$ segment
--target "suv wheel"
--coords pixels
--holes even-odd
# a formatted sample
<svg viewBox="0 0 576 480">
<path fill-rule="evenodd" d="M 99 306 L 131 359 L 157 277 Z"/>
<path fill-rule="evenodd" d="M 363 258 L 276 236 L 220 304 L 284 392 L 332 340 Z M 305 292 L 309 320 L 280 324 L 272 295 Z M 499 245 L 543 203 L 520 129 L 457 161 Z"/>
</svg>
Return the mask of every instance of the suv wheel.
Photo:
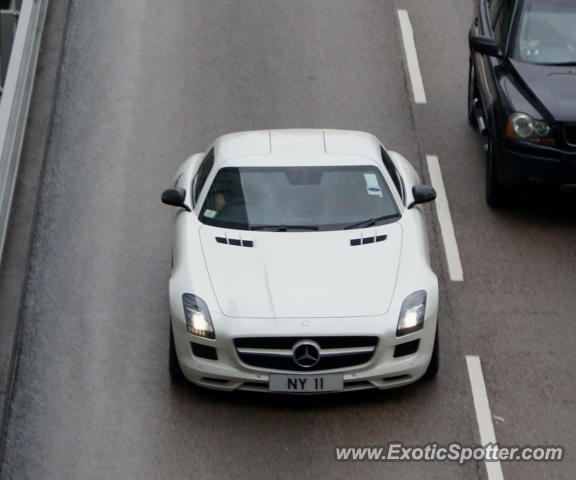
<svg viewBox="0 0 576 480">
<path fill-rule="evenodd" d="M 476 97 L 476 88 L 474 67 L 471 59 L 470 58 L 469 67 L 468 94 L 468 102 L 467 100 L 468 108 L 468 120 L 471 126 L 475 128 L 478 126 L 477 121 L 476 114 L 474 106 L 474 100 Z"/>
<path fill-rule="evenodd" d="M 494 142 L 491 135 L 488 138 L 488 144 L 486 166 L 486 200 L 489 206 L 493 208 L 501 207 L 505 201 L 508 193 L 506 189 L 502 184 L 498 176 L 496 157 L 497 154 L 495 150 Z"/>
</svg>

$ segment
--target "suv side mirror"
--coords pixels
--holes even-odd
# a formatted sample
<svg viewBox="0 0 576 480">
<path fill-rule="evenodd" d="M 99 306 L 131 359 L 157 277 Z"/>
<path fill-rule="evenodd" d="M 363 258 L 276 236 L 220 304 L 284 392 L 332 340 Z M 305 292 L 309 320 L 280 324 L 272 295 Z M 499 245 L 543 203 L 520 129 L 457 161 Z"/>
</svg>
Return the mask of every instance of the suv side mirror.
<svg viewBox="0 0 576 480">
<path fill-rule="evenodd" d="M 426 203 L 432 201 L 436 199 L 436 192 L 434 188 L 430 186 L 426 185 L 415 185 L 412 189 L 412 193 L 414 198 L 413 202 L 410 203 L 407 208 L 410 209 L 418 204 Z"/>
<path fill-rule="evenodd" d="M 472 36 L 470 39 L 470 49 L 480 54 L 498 58 L 502 57 L 498 44 L 491 38 L 483 36 Z"/>
<path fill-rule="evenodd" d="M 184 203 L 186 196 L 186 189 L 179 187 L 175 188 L 169 188 L 163 191 L 161 199 L 163 203 L 168 205 L 180 207 L 184 209 L 189 212 L 191 211 L 190 207 Z"/>
</svg>

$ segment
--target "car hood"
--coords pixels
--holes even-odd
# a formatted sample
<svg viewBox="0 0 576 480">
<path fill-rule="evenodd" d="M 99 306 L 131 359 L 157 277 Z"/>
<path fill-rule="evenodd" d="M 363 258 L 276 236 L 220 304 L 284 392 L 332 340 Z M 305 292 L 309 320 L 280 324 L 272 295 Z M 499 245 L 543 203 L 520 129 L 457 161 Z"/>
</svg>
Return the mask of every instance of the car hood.
<svg viewBox="0 0 576 480">
<path fill-rule="evenodd" d="M 392 298 L 396 282 L 402 245 L 402 226 L 396 223 L 370 229 L 327 232 L 250 232 L 219 229 L 205 225 L 200 228 L 200 237 L 204 258 L 215 295 L 221 311 L 224 315 L 233 317 L 272 318 L 304 318 L 373 316 L 386 313 Z M 350 240 L 355 239 L 373 237 L 387 235 L 385 240 L 352 246 Z M 239 241 L 245 245 L 233 245 Z"/>
<path fill-rule="evenodd" d="M 515 74 L 523 86 L 521 90 L 526 90 L 526 94 L 537 110 L 544 114 L 550 115 L 555 121 L 562 122 L 576 121 L 576 67 L 556 66 L 548 66 L 510 60 Z"/>
</svg>

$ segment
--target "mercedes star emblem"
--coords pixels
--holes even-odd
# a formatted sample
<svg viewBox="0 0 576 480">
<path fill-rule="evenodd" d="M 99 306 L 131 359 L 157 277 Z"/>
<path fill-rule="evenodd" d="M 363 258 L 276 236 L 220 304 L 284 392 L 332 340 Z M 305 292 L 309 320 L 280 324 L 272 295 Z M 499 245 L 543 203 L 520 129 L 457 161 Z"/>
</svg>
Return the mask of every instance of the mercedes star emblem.
<svg viewBox="0 0 576 480">
<path fill-rule="evenodd" d="M 310 368 L 316 365 L 320 360 L 320 347 L 317 343 L 310 340 L 303 340 L 294 344 L 292 351 L 293 361 L 299 366 L 303 368 Z"/>
</svg>

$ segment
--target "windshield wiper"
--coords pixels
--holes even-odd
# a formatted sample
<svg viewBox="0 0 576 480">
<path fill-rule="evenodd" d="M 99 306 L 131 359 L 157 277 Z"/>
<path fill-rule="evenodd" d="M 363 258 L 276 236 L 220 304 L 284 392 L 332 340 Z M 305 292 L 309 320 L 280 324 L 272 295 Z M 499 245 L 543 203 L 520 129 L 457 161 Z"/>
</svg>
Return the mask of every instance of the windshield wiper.
<svg viewBox="0 0 576 480">
<path fill-rule="evenodd" d="M 300 230 L 308 230 L 317 231 L 319 226 L 309 225 L 256 225 L 254 226 L 250 226 L 250 230 L 266 230 L 279 231 Z"/>
<path fill-rule="evenodd" d="M 356 223 L 345 226 L 344 229 L 364 228 L 372 226 L 381 221 L 387 220 L 388 219 L 401 217 L 399 213 L 394 214 L 386 215 L 384 216 L 367 219 Z"/>
</svg>

